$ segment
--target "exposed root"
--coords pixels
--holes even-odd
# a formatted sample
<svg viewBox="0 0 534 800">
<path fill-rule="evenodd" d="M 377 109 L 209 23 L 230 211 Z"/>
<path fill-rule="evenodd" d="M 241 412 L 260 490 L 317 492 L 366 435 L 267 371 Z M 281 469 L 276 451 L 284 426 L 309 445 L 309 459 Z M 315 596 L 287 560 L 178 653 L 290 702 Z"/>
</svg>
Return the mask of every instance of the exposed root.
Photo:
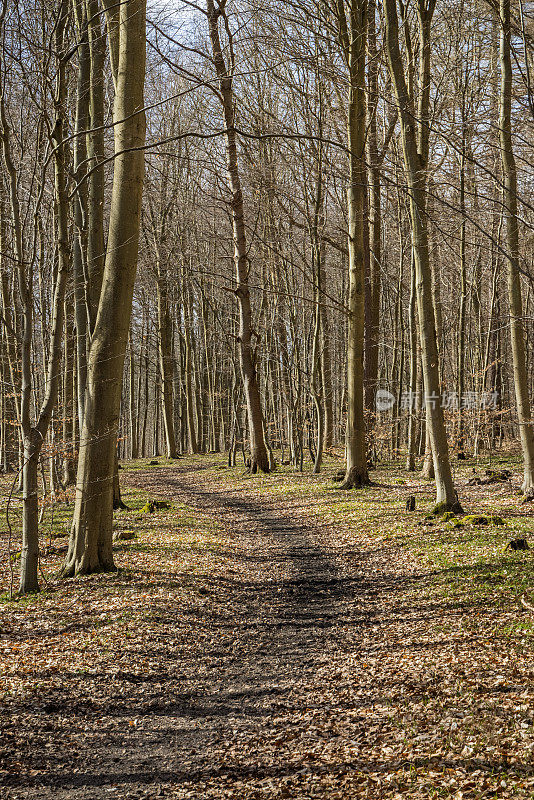
<svg viewBox="0 0 534 800">
<path fill-rule="evenodd" d="M 247 474 L 257 474 L 259 470 L 259 472 L 266 474 L 270 474 L 271 470 L 268 457 L 264 460 L 257 459 L 251 460 L 253 459 L 248 460 L 247 465 Z"/>
<path fill-rule="evenodd" d="M 128 506 L 123 502 L 121 498 L 118 498 L 113 500 L 113 510 L 129 510 L 129 506 Z"/>
<path fill-rule="evenodd" d="M 444 501 L 437 503 L 432 510 L 432 514 L 435 516 L 440 516 L 447 512 L 452 512 L 455 514 L 463 514 L 464 511 L 458 499 L 450 502 Z"/>
<path fill-rule="evenodd" d="M 357 488 L 361 488 L 367 485 L 371 485 L 371 482 L 367 473 L 366 472 L 362 474 L 357 468 L 354 467 L 346 473 L 344 481 L 340 484 L 340 489 L 347 490 Z"/>
<path fill-rule="evenodd" d="M 19 590 L 16 595 L 17 598 L 21 598 L 30 595 L 38 594 L 41 590 L 39 586 L 31 586 L 27 588 L 24 587 Z"/>
<path fill-rule="evenodd" d="M 89 563 L 83 557 L 80 560 L 72 559 L 66 562 L 60 573 L 60 577 L 66 579 L 95 574 L 110 573 L 114 573 L 118 571 L 116 566 L 113 561 L 109 562 L 99 562 L 95 564 Z"/>
</svg>

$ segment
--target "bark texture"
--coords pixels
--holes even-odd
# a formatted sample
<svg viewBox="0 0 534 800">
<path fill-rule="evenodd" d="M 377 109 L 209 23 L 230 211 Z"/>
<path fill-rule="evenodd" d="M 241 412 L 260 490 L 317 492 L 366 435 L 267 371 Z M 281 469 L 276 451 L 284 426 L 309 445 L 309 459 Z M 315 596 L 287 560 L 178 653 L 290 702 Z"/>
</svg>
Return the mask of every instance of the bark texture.
<svg viewBox="0 0 534 800">
<path fill-rule="evenodd" d="M 264 437 L 262 408 L 256 370 L 256 360 L 252 342 L 253 331 L 252 322 L 252 312 L 248 279 L 250 266 L 249 262 L 245 229 L 243 197 L 239 173 L 234 110 L 233 79 L 233 64 L 226 62 L 219 33 L 219 22 L 224 14 L 225 2 L 219 2 L 216 10 L 213 0 L 207 0 L 207 11 L 214 64 L 217 72 L 226 128 L 226 147 L 228 180 L 231 196 L 231 204 L 234 244 L 234 258 L 236 269 L 236 286 L 235 293 L 239 307 L 239 328 L 238 339 L 240 364 L 243 380 L 246 400 L 251 452 L 250 467 L 251 472 L 270 472 L 270 463 Z M 230 62 L 233 60 L 231 38 L 230 40 Z M 228 23 L 225 30 L 230 37 Z"/>
<path fill-rule="evenodd" d="M 432 299 L 432 277 L 429 253 L 426 203 L 428 136 L 428 105 L 430 89 L 430 24 L 435 4 L 434 0 L 418 0 L 418 11 L 420 38 L 420 97 L 417 117 L 408 91 L 400 49 L 396 0 L 385 0 L 385 38 L 388 63 L 394 89 L 401 127 L 404 163 L 408 190 L 417 297 L 417 303 L 427 415 L 427 425 L 431 443 L 436 485 L 436 510 L 459 510 L 460 508 L 452 477 L 442 405 L 435 317 Z M 416 119 L 419 127 L 416 131 Z"/>
<path fill-rule="evenodd" d="M 338 1 L 338 19 L 341 45 L 346 55 L 349 77 L 348 120 L 349 170 L 348 207 L 348 238 L 349 264 L 347 355 L 347 416 L 346 439 L 346 475 L 341 487 L 347 489 L 360 486 L 369 482 L 367 466 L 366 438 L 364 410 L 364 339 L 365 317 L 365 272 L 367 235 L 365 146 L 366 138 L 365 56 L 367 25 L 367 0 L 358 0 L 350 5 L 347 14 L 343 2 Z"/>
<path fill-rule="evenodd" d="M 510 0 L 500 0 L 500 20 L 501 24 L 500 45 L 500 57 L 501 79 L 499 98 L 499 129 L 502 169 L 504 189 L 503 194 L 505 231 L 507 250 L 507 272 L 510 313 L 510 329 L 515 397 L 523 456 L 524 476 L 522 487 L 523 491 L 528 498 L 534 498 L 534 435 L 530 404 L 523 324 L 523 309 L 519 265 L 519 232 L 517 212 L 517 174 L 513 149 L 511 116 L 512 102 L 511 28 L 510 19 Z"/>
<path fill-rule="evenodd" d="M 144 0 L 126 0 L 120 7 L 118 24 L 112 16 L 109 30 L 115 88 L 114 116 L 115 124 L 115 161 L 107 251 L 98 310 L 88 360 L 87 385 L 77 478 L 75 511 L 68 553 L 63 572 L 64 576 L 114 569 L 112 550 L 112 505 L 115 453 L 120 404 L 123 369 L 131 313 L 133 290 L 137 263 L 141 202 L 144 172 L 145 119 L 143 95 L 145 67 L 146 23 L 146 5 Z"/>
</svg>

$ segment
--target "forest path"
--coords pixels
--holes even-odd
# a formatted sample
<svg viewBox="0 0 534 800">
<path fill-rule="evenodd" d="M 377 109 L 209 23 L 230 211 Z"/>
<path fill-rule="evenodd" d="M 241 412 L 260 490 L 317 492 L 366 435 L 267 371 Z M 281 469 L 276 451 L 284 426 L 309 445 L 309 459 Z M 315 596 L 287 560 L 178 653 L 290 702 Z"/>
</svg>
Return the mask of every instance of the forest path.
<svg viewBox="0 0 534 800">
<path fill-rule="evenodd" d="M 233 488 L 224 477 L 218 478 L 177 463 L 177 467 L 126 475 L 126 479 L 152 496 L 162 495 L 212 517 L 220 527 L 229 559 L 224 576 L 205 578 L 208 618 L 200 620 L 202 641 L 210 643 L 201 650 L 199 663 L 181 664 L 189 690 L 186 729 L 173 732 L 173 745 L 158 735 L 161 719 L 151 731 L 157 735 L 151 744 L 143 735 L 144 758 L 148 745 L 152 765 L 165 764 L 165 772 L 178 797 L 322 797 L 338 791 L 361 770 L 388 773 L 391 767 L 387 761 L 368 761 L 371 752 L 354 762 L 354 751 L 365 748 L 369 715 L 378 701 L 376 675 L 367 670 L 381 653 L 390 654 L 399 642 L 376 635 L 380 627 L 376 604 L 391 603 L 392 595 L 413 580 L 390 569 L 394 548 L 372 553 L 347 547 L 347 540 L 337 538 L 331 525 L 321 526 L 310 512 L 309 498 L 260 493 L 252 477 L 246 487 Z M 353 673 L 367 672 L 367 679 L 355 686 L 351 675 L 355 659 L 360 663 Z M 353 706 L 352 694 L 358 694 L 357 709 Z M 167 719 L 166 729 L 172 728 L 172 719 Z M 388 676 L 396 687 L 398 677 Z M 346 753 L 349 742 L 353 755 Z"/>
<path fill-rule="evenodd" d="M 430 571 L 421 568 L 400 542 L 377 534 L 372 514 L 396 513 L 389 488 L 372 490 L 359 524 L 349 529 L 327 519 L 324 495 L 309 476 L 230 479 L 223 468 L 178 460 L 175 465 L 121 473 L 121 482 L 146 496 L 171 500 L 173 514 L 142 515 L 148 526 L 137 541 L 117 546 L 119 572 L 114 589 L 111 578 L 87 579 L 86 588 L 100 599 L 92 608 L 111 620 L 109 636 L 87 653 L 85 670 L 63 669 L 53 687 L 41 689 L 38 707 L 27 705 L 19 718 L 29 740 L 24 781 L 9 779 L 4 784 L 9 800 L 101 800 L 105 798 L 234 798 L 240 800 L 377 798 L 381 800 L 429 797 L 534 797 L 532 766 L 523 757 L 511 759 L 502 748 L 533 747 L 516 712 L 526 678 L 516 678 L 517 687 L 502 684 L 510 653 L 506 641 L 489 640 L 489 630 L 475 635 L 467 628 L 478 606 L 461 607 L 429 592 Z M 175 535 L 179 525 L 189 526 L 188 520 L 203 520 L 207 532 L 188 545 Z M 349 493 L 346 501 L 357 510 L 361 494 Z M 331 501 L 341 502 L 336 488 Z"/>
</svg>

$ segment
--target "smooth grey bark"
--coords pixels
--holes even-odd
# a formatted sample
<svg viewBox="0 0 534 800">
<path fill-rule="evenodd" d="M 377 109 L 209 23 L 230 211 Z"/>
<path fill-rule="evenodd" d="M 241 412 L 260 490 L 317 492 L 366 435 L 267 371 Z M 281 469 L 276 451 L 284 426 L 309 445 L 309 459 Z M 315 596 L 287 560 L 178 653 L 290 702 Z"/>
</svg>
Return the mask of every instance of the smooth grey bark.
<svg viewBox="0 0 534 800">
<path fill-rule="evenodd" d="M 314 322 L 311 361 L 311 389 L 315 407 L 317 427 L 316 447 L 313 471 L 314 474 L 319 474 L 321 470 L 325 438 L 325 418 L 323 404 L 323 395 L 321 383 L 321 366 L 320 353 L 322 322 L 321 281 L 321 262 L 322 256 L 320 243 L 316 242 L 314 246 L 314 264 L 313 268 L 314 280 L 314 311 L 315 317 Z"/>
<path fill-rule="evenodd" d="M 385 20 L 385 40 L 389 69 L 395 93 L 401 127 L 403 154 L 409 201 L 413 251 L 416 275 L 417 303 L 427 415 L 427 425 L 431 442 L 436 484 L 436 510 L 459 510 L 460 506 L 453 481 L 442 405 L 435 317 L 432 301 L 432 278 L 429 254 L 426 204 L 428 137 L 428 107 L 430 92 L 430 25 L 436 0 L 418 0 L 418 13 L 420 37 L 420 96 L 417 119 L 407 86 L 400 48 L 396 0 L 384 0 Z"/>
<path fill-rule="evenodd" d="M 86 8 L 84 0 L 73 0 L 75 25 L 78 42 L 78 69 L 76 90 L 73 150 L 73 165 L 74 177 L 77 189 L 74 200 L 74 236 L 72 260 L 74 287 L 74 300 L 76 340 L 77 390 L 77 406 L 79 425 L 83 425 L 83 411 L 87 374 L 88 324 L 87 285 L 87 233 L 86 229 L 87 209 L 87 184 L 85 177 L 87 166 L 87 145 L 85 132 L 89 127 L 89 110 L 91 59 L 88 38 Z"/>
<path fill-rule="evenodd" d="M 167 457 L 173 459 L 178 457 L 175 435 L 174 422 L 173 377 L 174 360 L 172 353 L 172 324 L 168 302 L 167 277 L 158 261 L 157 290 L 158 334 L 158 348 L 162 388 L 162 406 Z"/>
<path fill-rule="evenodd" d="M 499 97 L 499 131 L 503 184 L 504 223 L 507 254 L 507 275 L 510 317 L 510 330 L 515 397 L 523 456 L 524 473 L 522 490 L 529 499 L 534 499 L 534 432 L 531 411 L 523 325 L 523 309 L 519 265 L 519 235 L 517 197 L 517 175 L 512 137 L 512 78 L 511 45 L 510 0 L 500 0 L 499 7 L 501 28 L 500 33 L 500 63 L 501 79 Z"/>
<path fill-rule="evenodd" d="M 364 351 L 366 236 L 367 213 L 366 208 L 366 177 L 365 158 L 366 124 L 365 61 L 367 26 L 367 0 L 354 0 L 346 11 L 344 0 L 337 0 L 336 6 L 340 41 L 348 69 L 349 83 L 348 109 L 349 187 L 347 191 L 348 209 L 348 265 L 349 275 L 348 298 L 347 365 L 346 473 L 341 488 L 348 489 L 369 483 L 367 466 L 366 433 L 364 410 Z"/>
<path fill-rule="evenodd" d="M 256 369 L 256 359 L 252 344 L 253 329 L 252 324 L 252 312 L 248 279 L 250 268 L 245 226 L 243 197 L 239 172 L 235 123 L 233 83 L 233 49 L 231 41 L 229 63 L 226 62 L 219 32 L 219 21 L 223 19 L 228 36 L 231 37 L 225 14 L 226 0 L 219 0 L 216 8 L 213 0 L 207 0 L 206 4 L 213 59 L 217 75 L 225 122 L 225 127 L 228 183 L 230 188 L 236 274 L 236 287 L 234 291 L 239 307 L 239 328 L 238 339 L 240 364 L 246 399 L 251 454 L 250 471 L 270 472 L 270 464 L 264 436 L 263 415 Z"/>
<path fill-rule="evenodd" d="M 324 411 L 324 446 L 326 450 L 332 449 L 334 442 L 334 399 L 332 379 L 331 330 L 330 316 L 327 304 L 323 304 L 321 311 L 322 346 L 321 351 L 321 375 L 323 395 Z M 320 278 L 322 286 L 326 286 L 326 279 L 325 258 L 321 263 L 321 274 Z"/>
<path fill-rule="evenodd" d="M 75 386 L 73 381 L 74 355 L 73 314 L 72 300 L 66 296 L 65 303 L 64 318 L 65 328 L 64 332 L 63 377 L 63 461 L 62 482 L 63 486 L 71 486 L 75 481 L 75 462 L 74 453 L 75 423 L 76 415 L 74 405 L 74 390 Z"/>
<path fill-rule="evenodd" d="M 370 0 L 368 14 L 368 135 L 369 185 L 369 274 L 367 278 L 367 293 L 365 331 L 365 406 L 368 411 L 374 411 L 375 397 L 378 383 L 380 312 L 380 273 L 382 257 L 381 250 L 381 183 L 380 172 L 381 160 L 378 147 L 377 117 L 379 96 L 378 87 L 378 57 L 376 37 L 376 0 Z"/>
<path fill-rule="evenodd" d="M 104 139 L 104 64 L 106 52 L 106 41 L 102 27 L 99 0 L 86 0 L 87 6 L 86 18 L 90 60 L 89 101 L 89 131 L 87 135 L 87 164 L 89 175 L 87 179 L 87 285 L 86 289 L 89 331 L 93 332 L 100 297 L 106 252 L 104 238 Z"/>
<path fill-rule="evenodd" d="M 183 324 L 183 337 L 184 357 L 183 359 L 185 406 L 189 447 L 191 454 L 197 454 L 199 451 L 197 437 L 197 425 L 195 419 L 195 408 L 193 386 L 193 365 L 191 333 L 191 327 L 192 311 L 191 306 L 192 302 L 189 287 L 185 281 L 185 265 L 184 263 L 182 275 L 182 302 Z"/>
<path fill-rule="evenodd" d="M 467 242 L 466 237 L 467 227 L 465 194 L 467 133 L 467 125 L 465 117 L 465 89 L 462 96 L 462 127 L 459 183 L 460 181 L 459 202 L 459 208 L 461 217 L 460 234 L 460 301 L 458 315 L 458 341 L 457 380 L 459 405 L 457 447 L 459 451 L 463 451 L 464 445 L 464 439 L 465 415 L 462 401 L 464 396 L 465 385 L 466 337 L 467 295 Z"/>
<path fill-rule="evenodd" d="M 135 356 L 132 336 L 130 329 L 129 340 L 129 396 L 130 450 L 129 449 L 130 458 L 134 460 L 138 458 L 139 453 L 138 436 L 139 418 L 140 384 L 140 378 L 137 382 L 137 393 L 136 389 Z M 139 364 L 139 379 L 141 371 Z"/>
<path fill-rule="evenodd" d="M 313 474 L 319 474 L 321 470 L 325 441 L 325 422 L 324 389 L 322 385 L 321 354 L 321 346 L 323 327 L 323 294 L 324 288 L 322 281 L 325 271 L 325 243 L 321 236 L 324 225 L 324 185 L 323 164 L 324 156 L 322 143 L 319 145 L 315 199 L 311 223 L 313 293 L 314 317 L 311 359 L 311 391 L 314 403 L 317 428 L 316 444 L 313 470 Z M 318 128 L 318 135 L 322 137 L 323 129 L 323 105 L 322 88 L 318 74 L 317 78 L 319 99 Z"/>
<path fill-rule="evenodd" d="M 416 281 L 414 260 L 412 257 L 411 264 L 409 311 L 409 408 L 407 439 L 407 448 L 406 467 L 407 471 L 413 472 L 415 468 L 416 436 L 416 419 L 417 411 L 415 403 L 416 397 L 416 389 L 418 365 L 417 330 L 416 315 Z"/>
<path fill-rule="evenodd" d="M 113 483 L 123 370 L 131 313 L 133 292 L 137 263 L 142 192 L 144 175 L 145 116 L 143 100 L 146 50 L 146 0 L 127 0 L 120 5 L 117 27 L 113 19 L 109 32 L 115 88 L 114 119 L 115 157 L 107 251 L 98 310 L 89 355 L 83 427 L 81 431 L 74 518 L 66 561 L 63 568 L 64 577 L 114 569 L 112 549 L 112 511 Z"/>
</svg>

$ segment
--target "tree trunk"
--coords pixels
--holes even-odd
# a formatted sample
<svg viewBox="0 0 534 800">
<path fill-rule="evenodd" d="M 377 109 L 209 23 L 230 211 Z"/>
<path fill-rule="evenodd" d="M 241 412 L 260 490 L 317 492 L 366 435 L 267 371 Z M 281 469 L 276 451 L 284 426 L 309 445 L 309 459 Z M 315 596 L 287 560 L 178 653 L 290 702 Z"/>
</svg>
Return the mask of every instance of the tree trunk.
<svg viewBox="0 0 534 800">
<path fill-rule="evenodd" d="M 381 200 L 380 167 L 378 148 L 377 123 L 378 89 L 378 56 L 376 42 L 376 5 L 375 0 L 369 2 L 368 25 L 369 56 L 368 63 L 368 93 L 369 99 L 368 118 L 369 184 L 369 236 L 370 252 L 368 284 L 368 301 L 366 305 L 365 340 L 365 406 L 368 411 L 374 411 L 377 386 L 378 370 L 380 315 L 380 283 L 381 253 Z"/>
<path fill-rule="evenodd" d="M 420 90 L 421 96 L 418 113 L 420 128 L 419 138 L 414 129 L 415 111 L 407 89 L 399 42 L 396 0 L 384 0 L 385 14 L 385 37 L 388 62 L 398 108 L 401 126 L 404 162 L 408 186 L 413 251 L 415 263 L 418 317 L 419 321 L 428 428 L 431 442 L 436 484 L 436 504 L 435 511 L 460 509 L 452 477 L 441 397 L 435 317 L 432 302 L 432 278 L 429 254 L 426 209 L 426 189 L 427 167 L 425 156 L 428 152 L 428 129 L 427 120 L 430 85 L 430 23 L 434 7 L 434 0 L 429 0 L 429 7 L 425 6 L 425 0 L 419 0 L 418 8 L 420 31 Z"/>
<path fill-rule="evenodd" d="M 314 306 L 315 314 L 311 360 L 312 364 L 311 373 L 312 394 L 315 407 L 317 428 L 316 451 L 315 455 L 313 473 L 320 474 L 324 447 L 324 435 L 325 429 L 323 407 L 323 400 L 320 381 L 321 377 L 320 372 L 321 314 L 321 285 L 320 281 L 321 271 L 320 263 L 316 263 L 314 271 Z M 314 260 L 321 259 L 320 246 L 315 248 L 316 252 Z"/>
<path fill-rule="evenodd" d="M 140 387 L 141 389 L 140 376 L 141 371 L 139 363 L 139 378 L 137 381 L 137 399 L 136 395 L 135 355 L 134 351 L 133 338 L 130 329 L 129 340 L 129 398 L 130 446 L 129 450 L 130 458 L 134 460 L 138 458 L 139 453 L 138 440 L 138 429 L 139 409 Z"/>
<path fill-rule="evenodd" d="M 167 456 L 170 460 L 177 458 L 177 451 L 174 424 L 173 376 L 173 368 L 174 362 L 172 354 L 172 325 L 168 305 L 167 277 L 162 272 L 161 264 L 158 264 L 157 291 L 158 325 L 158 348 L 162 388 L 162 405 Z"/>
<path fill-rule="evenodd" d="M 107 252 L 97 316 L 89 354 L 83 428 L 81 434 L 74 517 L 67 557 L 63 570 L 64 577 L 114 569 L 112 550 L 112 500 L 114 467 L 124 361 L 131 314 L 134 281 L 136 273 L 144 167 L 145 119 L 143 98 L 146 38 L 146 4 L 144 0 L 128 0 L 120 5 L 118 30 L 109 29 L 111 54 L 118 38 L 118 56 L 114 72 L 115 92 L 114 114 L 115 126 L 115 157 Z"/>
<path fill-rule="evenodd" d="M 90 58 L 90 82 L 89 103 L 90 131 L 87 135 L 87 151 L 89 176 L 87 180 L 87 268 L 88 286 L 86 287 L 89 329 L 91 333 L 94 329 L 101 291 L 106 251 L 104 240 L 104 196 L 105 178 L 103 161 L 105 157 L 104 144 L 104 64 L 106 53 L 106 45 L 101 23 L 101 12 L 99 0 L 87 0 L 87 23 Z M 119 4 L 112 4 L 113 11 L 108 13 L 108 20 L 111 13 L 118 15 Z M 111 0 L 107 0 L 102 5 L 109 6 Z"/>
<path fill-rule="evenodd" d="M 186 320 L 184 338 L 184 346 L 185 352 L 184 367 L 186 384 L 185 389 L 186 410 L 189 445 L 189 449 L 192 454 L 198 453 L 198 448 L 194 412 L 194 404 L 192 380 L 191 349 L 190 334 Z"/>
<path fill-rule="evenodd" d="M 324 407 L 324 444 L 327 451 L 334 446 L 334 422 L 333 399 L 332 373 L 331 340 L 330 321 L 328 309 L 324 303 L 322 310 L 322 338 L 321 361 L 321 375 L 323 391 Z M 323 286 L 326 286 L 326 272 L 323 261 L 321 267 L 322 271 L 321 280 Z"/>
<path fill-rule="evenodd" d="M 255 355 L 252 346 L 252 313 L 248 280 L 249 268 L 248 252 L 245 229 L 243 198 L 239 174 L 234 114 L 234 100 L 232 82 L 233 63 L 228 67 L 224 57 L 219 34 L 219 20 L 224 14 L 224 3 L 220 3 L 216 11 L 213 0 L 207 0 L 207 9 L 209 25 L 209 32 L 215 66 L 218 78 L 226 127 L 226 147 L 228 180 L 231 194 L 231 203 L 234 243 L 234 258 L 236 270 L 236 285 L 235 293 L 239 306 L 239 332 L 238 337 L 240 364 L 243 379 L 247 408 L 251 455 L 250 472 L 258 471 L 270 472 L 268 452 L 265 443 L 263 429 L 263 415 L 256 371 Z M 228 34 L 229 26 L 224 24 Z"/>
<path fill-rule="evenodd" d="M 87 284 L 87 234 L 86 230 L 87 184 L 85 177 L 87 169 L 87 145 L 85 132 L 89 127 L 89 110 L 91 67 L 91 56 L 88 42 L 87 29 L 86 4 L 81 0 L 76 0 L 73 4 L 75 13 L 76 33 L 79 42 L 78 53 L 78 71 L 76 91 L 76 103 L 73 152 L 74 177 L 77 187 L 74 203 L 74 234 L 73 257 L 74 298 L 77 359 L 77 404 L 80 429 L 83 423 L 83 413 L 87 374 L 87 354 L 89 335 Z"/>
<path fill-rule="evenodd" d="M 348 122 L 349 170 L 348 207 L 348 233 L 349 265 L 347 355 L 347 417 L 346 440 L 346 475 L 341 487 L 347 489 L 364 485 L 369 482 L 367 467 L 366 438 L 364 411 L 364 338 L 365 316 L 365 262 L 366 186 L 365 151 L 366 127 L 365 62 L 367 19 L 367 0 L 354 1 L 349 10 L 350 24 L 346 22 L 345 10 L 342 3 L 338 2 L 341 41 L 348 60 L 349 81 Z"/>
<path fill-rule="evenodd" d="M 64 367 L 63 372 L 63 469 L 62 482 L 64 486 L 71 486 L 75 481 L 74 439 L 75 433 L 75 414 L 72 377 L 74 362 L 74 337 L 72 331 L 72 300 L 68 299 L 65 303 Z"/>
<path fill-rule="evenodd" d="M 19 595 L 40 592 L 38 578 L 39 548 L 38 529 L 38 477 L 39 455 L 42 444 L 41 438 L 36 430 L 32 429 L 24 441 L 23 492 L 22 540 Z"/>
<path fill-rule="evenodd" d="M 148 322 L 147 325 L 147 330 L 144 342 L 143 367 L 144 379 L 143 383 L 144 393 L 143 391 L 144 399 L 143 418 L 142 420 L 140 442 L 140 453 L 141 457 L 146 457 L 147 453 L 147 425 L 148 419 L 149 397 L 149 337 Z"/>
<path fill-rule="evenodd" d="M 505 230 L 507 250 L 507 270 L 510 313 L 510 330 L 515 394 L 517 411 L 523 455 L 524 475 L 522 490 L 528 498 L 534 498 L 534 433 L 532 425 L 523 325 L 523 316 L 519 264 L 519 233 L 517 211 L 517 175 L 512 140 L 512 123 L 511 118 L 512 96 L 511 35 L 510 16 L 510 0 L 500 0 L 499 4 L 501 25 L 500 42 L 500 57 L 501 79 L 499 98 L 499 127 L 502 170 L 504 188 L 503 195 Z"/>
<path fill-rule="evenodd" d="M 311 226 L 312 254 L 312 268 L 314 303 L 314 319 L 311 360 L 311 390 L 314 402 L 317 430 L 316 447 L 314 460 L 313 474 L 319 474 L 321 470 L 325 439 L 325 424 L 324 395 L 321 383 L 321 349 L 323 310 L 323 297 L 324 287 L 322 283 L 322 279 L 324 272 L 325 251 L 324 240 L 321 235 L 324 224 L 324 207 L 323 146 L 319 145 L 315 201 Z M 318 75 L 319 110 L 318 133 L 322 135 L 323 110 L 322 89 Z"/>
<path fill-rule="evenodd" d="M 411 264 L 411 283 L 409 305 L 409 332 L 410 354 L 410 370 L 408 400 L 408 424 L 406 470 L 413 472 L 415 470 L 416 434 L 416 417 L 417 413 L 416 402 L 416 389 L 418 365 L 417 336 L 416 311 L 416 281 L 414 260 L 412 257 Z"/>
<path fill-rule="evenodd" d="M 462 108 L 462 146 L 460 160 L 460 213 L 461 217 L 460 238 L 460 302 L 458 316 L 458 355 L 457 366 L 458 376 L 457 380 L 458 396 L 458 426 L 457 447 L 459 452 L 464 450 L 464 408 L 463 401 L 465 389 L 465 359 L 466 337 L 467 291 L 467 260 L 466 222 L 465 187 L 466 128 L 465 113 L 465 108 Z M 465 106 L 465 96 L 463 100 Z"/>
<path fill-rule="evenodd" d="M 119 466 L 118 449 L 116 446 L 115 450 L 113 468 L 113 478 L 112 501 L 112 510 L 127 510 L 128 506 L 122 500 L 119 477 Z"/>
</svg>

